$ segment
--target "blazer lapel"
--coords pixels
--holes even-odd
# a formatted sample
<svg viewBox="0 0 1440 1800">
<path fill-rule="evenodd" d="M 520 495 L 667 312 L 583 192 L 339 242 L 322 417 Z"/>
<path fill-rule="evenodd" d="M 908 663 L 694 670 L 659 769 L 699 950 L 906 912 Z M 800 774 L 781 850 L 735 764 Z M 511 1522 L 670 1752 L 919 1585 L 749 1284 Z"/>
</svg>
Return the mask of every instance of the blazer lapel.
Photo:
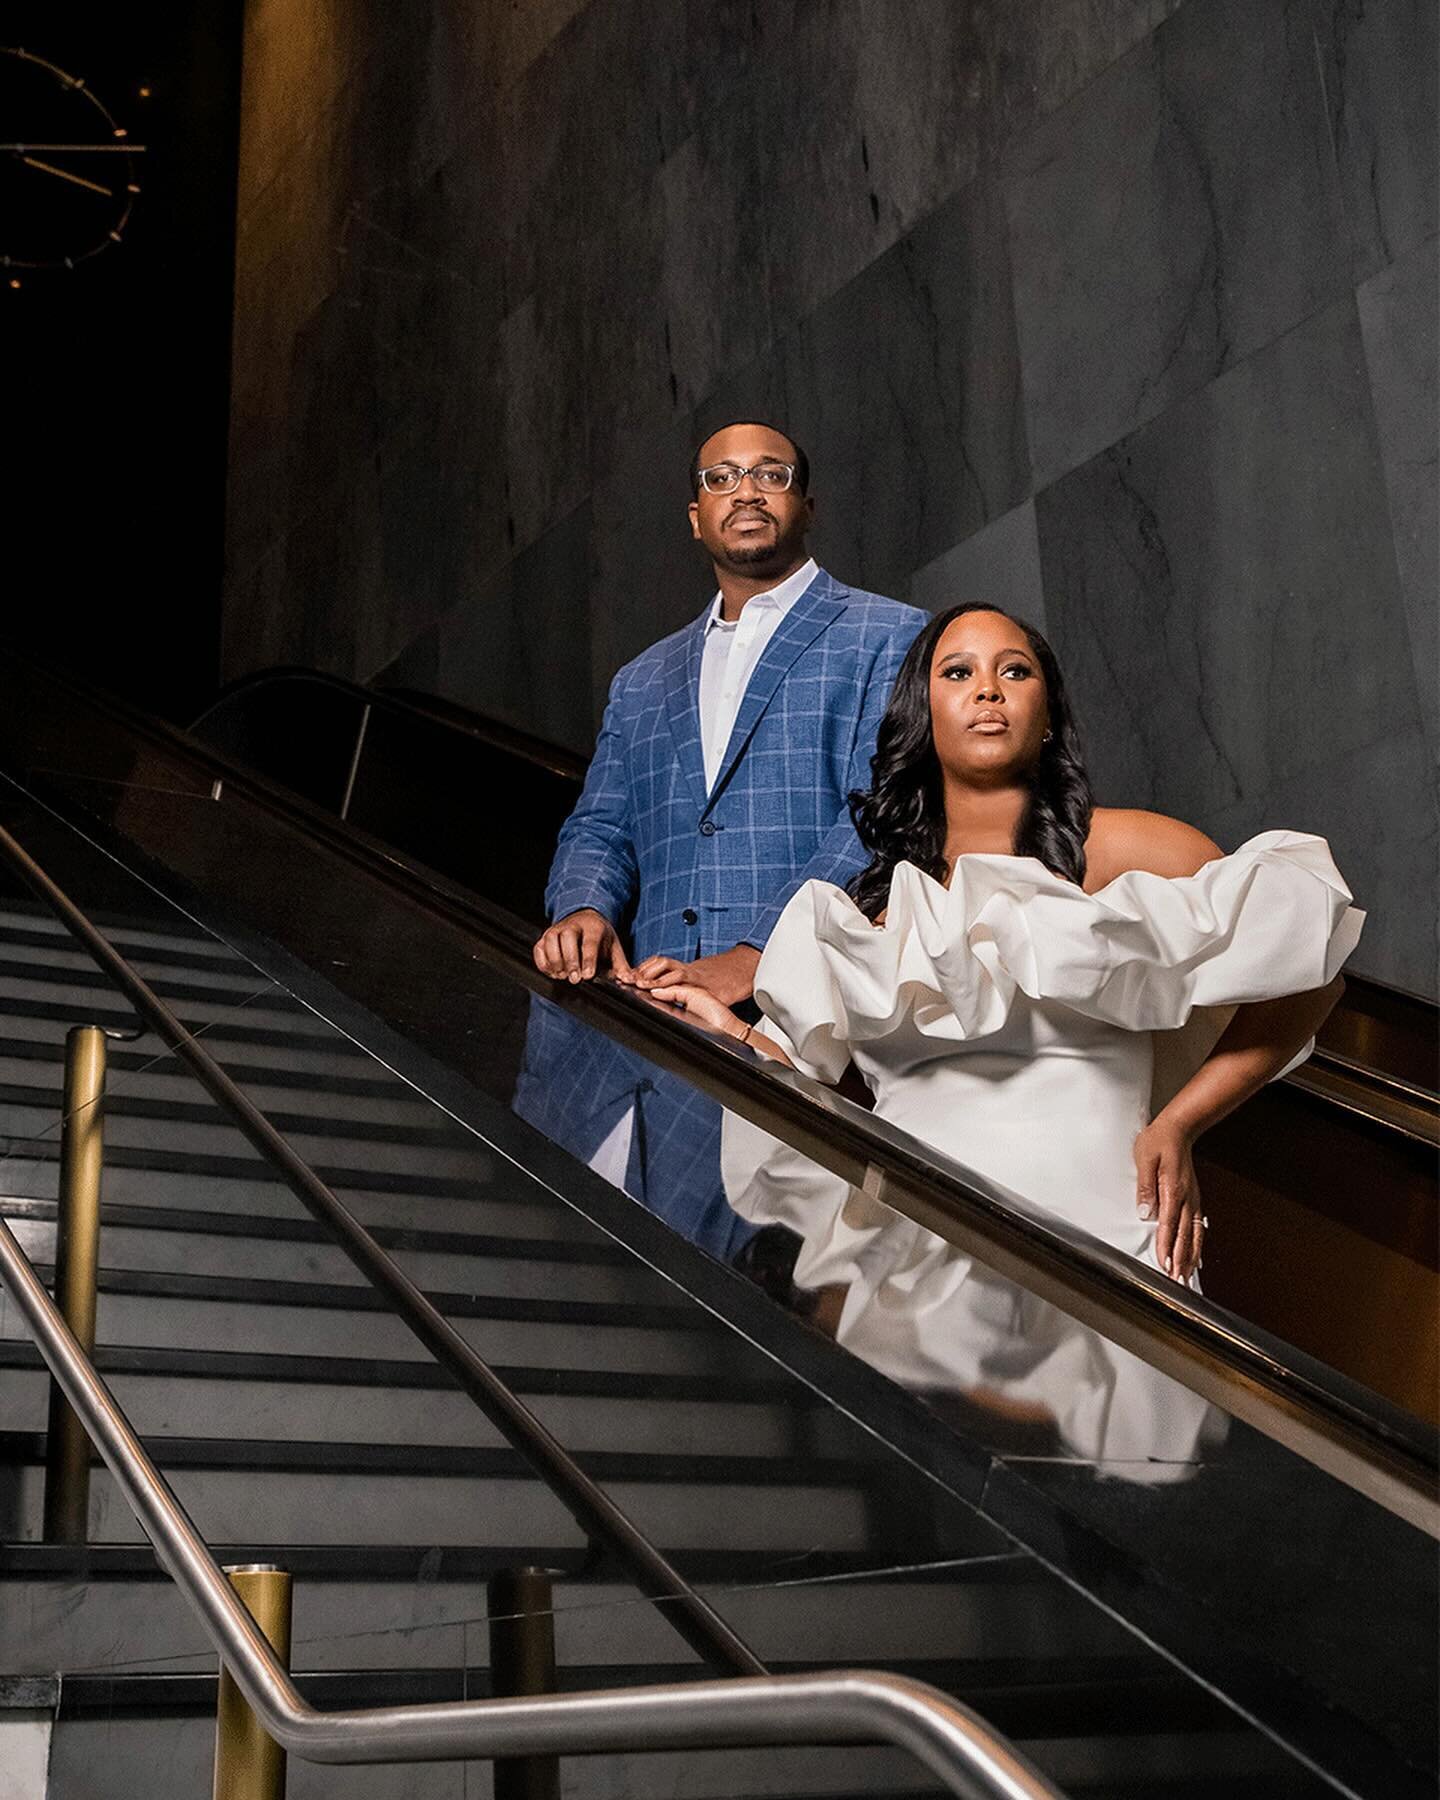
<svg viewBox="0 0 1440 1800">
<path fill-rule="evenodd" d="M 699 717 L 699 685 L 702 654 L 709 606 L 691 628 L 677 635 L 667 654 L 664 670 L 666 715 L 680 766 L 695 796 L 697 807 L 703 808 L 707 799 Z"/>
<path fill-rule="evenodd" d="M 805 649 L 844 611 L 848 591 L 822 570 L 781 622 L 766 647 L 747 685 L 713 789 L 708 798 L 712 801 L 725 786 L 751 735 L 768 707 L 785 675 Z"/>
</svg>

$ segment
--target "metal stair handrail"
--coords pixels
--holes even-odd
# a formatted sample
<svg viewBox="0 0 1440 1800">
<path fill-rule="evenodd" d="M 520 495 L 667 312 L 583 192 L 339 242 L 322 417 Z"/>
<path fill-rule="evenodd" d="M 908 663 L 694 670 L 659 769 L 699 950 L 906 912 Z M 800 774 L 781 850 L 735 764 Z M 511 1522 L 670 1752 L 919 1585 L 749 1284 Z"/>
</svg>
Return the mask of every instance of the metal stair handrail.
<svg viewBox="0 0 1440 1800">
<path fill-rule="evenodd" d="M 501 1431 L 592 1539 L 610 1550 L 683 1639 L 713 1668 L 726 1675 L 764 1676 L 766 1666 L 601 1487 L 586 1474 L 542 1422 L 498 1376 L 266 1118 L 149 985 L 8 831 L 0 827 L 0 855 L 48 906 L 146 1022 L 185 1065 L 377 1291 L 387 1299 L 409 1330 Z"/>
<path fill-rule="evenodd" d="M 0 1219 L 0 1272 L 46 1363 L 84 1426 L 167 1571 L 198 1616 L 210 1641 L 267 1732 L 287 1751 L 309 1761 L 348 1764 L 734 1747 L 786 1743 L 885 1741 L 910 1753 L 951 1792 L 971 1800 L 1065 1800 L 1061 1793 L 975 1712 L 926 1684 L 880 1672 L 848 1670 L 789 1676 L 759 1676 L 515 1700 L 483 1700 L 321 1711 L 304 1700 L 108 1389 L 70 1331 L 7 1223 Z"/>
</svg>

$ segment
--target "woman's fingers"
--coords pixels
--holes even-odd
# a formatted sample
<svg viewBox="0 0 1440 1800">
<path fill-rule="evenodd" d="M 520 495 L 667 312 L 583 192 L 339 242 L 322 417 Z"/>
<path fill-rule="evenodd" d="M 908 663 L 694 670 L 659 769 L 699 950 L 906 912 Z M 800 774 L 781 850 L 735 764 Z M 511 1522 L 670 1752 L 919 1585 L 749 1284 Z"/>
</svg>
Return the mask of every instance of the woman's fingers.
<svg viewBox="0 0 1440 1800">
<path fill-rule="evenodd" d="M 1182 1204 L 1176 1168 L 1163 1155 L 1159 1160 L 1157 1183 L 1158 1187 L 1158 1221 L 1155 1242 L 1155 1257 L 1159 1267 L 1168 1274 L 1174 1274 L 1175 1248 Z"/>
<path fill-rule="evenodd" d="M 1137 1150 L 1136 1164 L 1137 1172 L 1136 1202 L 1138 1216 L 1143 1220 L 1151 1220 L 1157 1217 L 1159 1209 L 1158 1181 L 1159 1177 L 1159 1157 L 1153 1151 Z"/>
</svg>

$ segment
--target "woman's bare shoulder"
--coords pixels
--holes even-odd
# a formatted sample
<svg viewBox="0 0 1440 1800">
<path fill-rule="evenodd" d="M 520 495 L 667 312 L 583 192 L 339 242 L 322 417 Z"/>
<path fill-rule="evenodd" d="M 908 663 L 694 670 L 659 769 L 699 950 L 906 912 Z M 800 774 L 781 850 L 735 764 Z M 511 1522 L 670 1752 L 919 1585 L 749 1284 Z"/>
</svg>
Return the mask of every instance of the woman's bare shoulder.
<svg viewBox="0 0 1440 1800">
<path fill-rule="evenodd" d="M 1139 870 L 1171 878 L 1188 876 L 1225 853 L 1207 835 L 1182 821 L 1153 812 L 1136 809 L 1095 808 L 1086 845 L 1087 872 L 1085 885 L 1091 892 L 1126 873 Z"/>
</svg>

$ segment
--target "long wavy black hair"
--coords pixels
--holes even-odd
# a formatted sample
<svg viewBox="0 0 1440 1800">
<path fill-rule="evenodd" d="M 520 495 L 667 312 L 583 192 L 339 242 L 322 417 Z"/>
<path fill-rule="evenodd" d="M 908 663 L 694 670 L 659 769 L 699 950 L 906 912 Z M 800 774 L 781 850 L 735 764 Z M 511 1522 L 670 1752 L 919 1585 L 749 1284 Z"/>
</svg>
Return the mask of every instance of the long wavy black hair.
<svg viewBox="0 0 1440 1800">
<path fill-rule="evenodd" d="M 949 877 L 944 851 L 947 828 L 940 765 L 934 748 L 929 693 L 931 667 L 939 640 L 952 622 L 967 612 L 1002 610 L 982 603 L 962 603 L 937 616 L 917 637 L 903 662 L 887 710 L 879 728 L 870 790 L 850 794 L 849 803 L 857 834 L 872 860 L 850 885 L 851 896 L 867 917 L 874 919 L 886 906 L 893 869 L 904 859 L 941 882 Z M 1045 681 L 1049 734 L 1028 777 L 1030 795 L 1015 836 L 1014 854 L 1035 857 L 1056 875 L 1081 885 L 1085 874 L 1085 846 L 1094 802 L 1059 664 L 1045 637 L 1028 622 L 1005 613 L 1023 631 Z"/>
</svg>

